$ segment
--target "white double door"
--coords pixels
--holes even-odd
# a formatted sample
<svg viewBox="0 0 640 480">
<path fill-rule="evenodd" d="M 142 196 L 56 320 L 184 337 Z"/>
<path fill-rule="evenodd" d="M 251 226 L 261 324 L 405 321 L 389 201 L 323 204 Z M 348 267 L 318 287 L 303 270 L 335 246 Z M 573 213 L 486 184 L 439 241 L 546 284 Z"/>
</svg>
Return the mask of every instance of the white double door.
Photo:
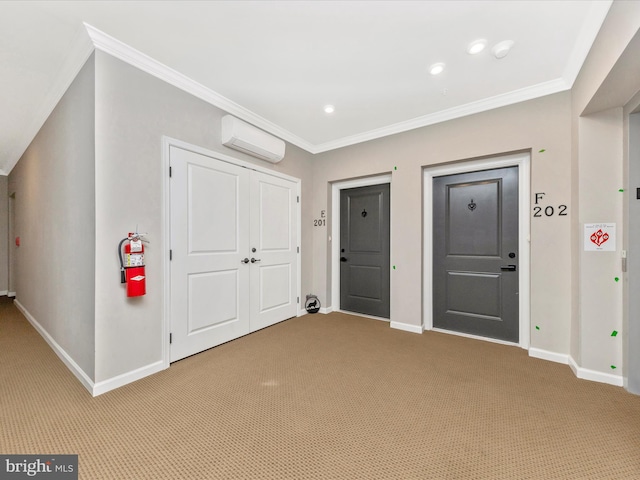
<svg viewBox="0 0 640 480">
<path fill-rule="evenodd" d="M 290 180 L 273 176 L 172 146 L 170 150 L 171 177 L 170 181 L 171 279 L 171 336 L 170 361 L 175 361 L 297 315 L 297 212 L 298 184 Z"/>
</svg>

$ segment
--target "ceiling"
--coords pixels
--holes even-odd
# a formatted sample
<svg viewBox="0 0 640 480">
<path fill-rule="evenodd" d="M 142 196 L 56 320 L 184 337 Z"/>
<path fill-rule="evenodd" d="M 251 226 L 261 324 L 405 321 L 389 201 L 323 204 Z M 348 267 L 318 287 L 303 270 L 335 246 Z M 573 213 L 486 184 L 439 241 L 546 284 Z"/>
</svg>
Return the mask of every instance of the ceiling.
<svg viewBox="0 0 640 480">
<path fill-rule="evenodd" d="M 312 153 L 317 153 L 568 89 L 572 85 L 609 8 L 612 1 L 504 1 L 427 1 L 0 1 L 0 173 L 9 173 L 93 49 L 102 49 L 180 87 Z M 490 49 L 503 40 L 514 41 L 513 49 L 502 59 L 495 58 Z M 488 47 L 477 56 L 466 53 L 469 42 L 486 38 Z M 447 64 L 444 72 L 436 76 L 429 74 L 430 65 L 440 62 Z M 335 105 L 334 114 L 324 113 L 324 105 Z"/>
</svg>

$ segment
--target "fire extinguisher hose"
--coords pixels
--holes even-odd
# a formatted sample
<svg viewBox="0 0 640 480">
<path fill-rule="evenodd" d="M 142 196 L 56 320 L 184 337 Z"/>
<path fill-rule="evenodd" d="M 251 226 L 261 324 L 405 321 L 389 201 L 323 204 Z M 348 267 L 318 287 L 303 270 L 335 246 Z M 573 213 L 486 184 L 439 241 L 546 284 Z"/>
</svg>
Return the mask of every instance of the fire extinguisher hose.
<svg viewBox="0 0 640 480">
<path fill-rule="evenodd" d="M 123 259 L 122 252 L 122 248 L 123 244 L 129 239 L 128 237 L 121 240 L 118 247 L 118 256 L 120 264 L 121 283 L 126 283 L 126 278 Z"/>
</svg>

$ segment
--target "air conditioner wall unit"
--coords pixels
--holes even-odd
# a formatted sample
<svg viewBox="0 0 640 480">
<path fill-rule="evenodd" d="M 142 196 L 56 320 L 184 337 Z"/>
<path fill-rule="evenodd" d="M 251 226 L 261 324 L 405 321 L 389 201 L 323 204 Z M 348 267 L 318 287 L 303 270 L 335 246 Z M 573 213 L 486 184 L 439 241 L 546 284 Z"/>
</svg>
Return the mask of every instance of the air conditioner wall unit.
<svg viewBox="0 0 640 480">
<path fill-rule="evenodd" d="M 277 163 L 283 159 L 285 152 L 285 142 L 237 118 L 230 115 L 225 115 L 222 119 L 221 137 L 223 145 L 272 163 Z"/>
</svg>

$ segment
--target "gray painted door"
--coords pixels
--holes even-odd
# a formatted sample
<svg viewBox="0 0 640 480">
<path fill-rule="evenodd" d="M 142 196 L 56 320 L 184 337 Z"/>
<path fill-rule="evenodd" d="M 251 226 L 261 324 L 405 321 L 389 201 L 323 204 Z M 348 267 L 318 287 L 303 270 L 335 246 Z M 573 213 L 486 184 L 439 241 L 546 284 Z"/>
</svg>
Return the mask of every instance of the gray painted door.
<svg viewBox="0 0 640 480">
<path fill-rule="evenodd" d="M 341 190 L 340 217 L 340 246 L 341 250 L 340 287 L 340 309 L 385 318 L 390 318 L 390 184 L 378 185 Z"/>
<path fill-rule="evenodd" d="M 433 323 L 434 327 L 514 342 L 519 341 L 518 258 L 518 166 L 499 169 L 437 177 L 433 181 Z"/>
</svg>

